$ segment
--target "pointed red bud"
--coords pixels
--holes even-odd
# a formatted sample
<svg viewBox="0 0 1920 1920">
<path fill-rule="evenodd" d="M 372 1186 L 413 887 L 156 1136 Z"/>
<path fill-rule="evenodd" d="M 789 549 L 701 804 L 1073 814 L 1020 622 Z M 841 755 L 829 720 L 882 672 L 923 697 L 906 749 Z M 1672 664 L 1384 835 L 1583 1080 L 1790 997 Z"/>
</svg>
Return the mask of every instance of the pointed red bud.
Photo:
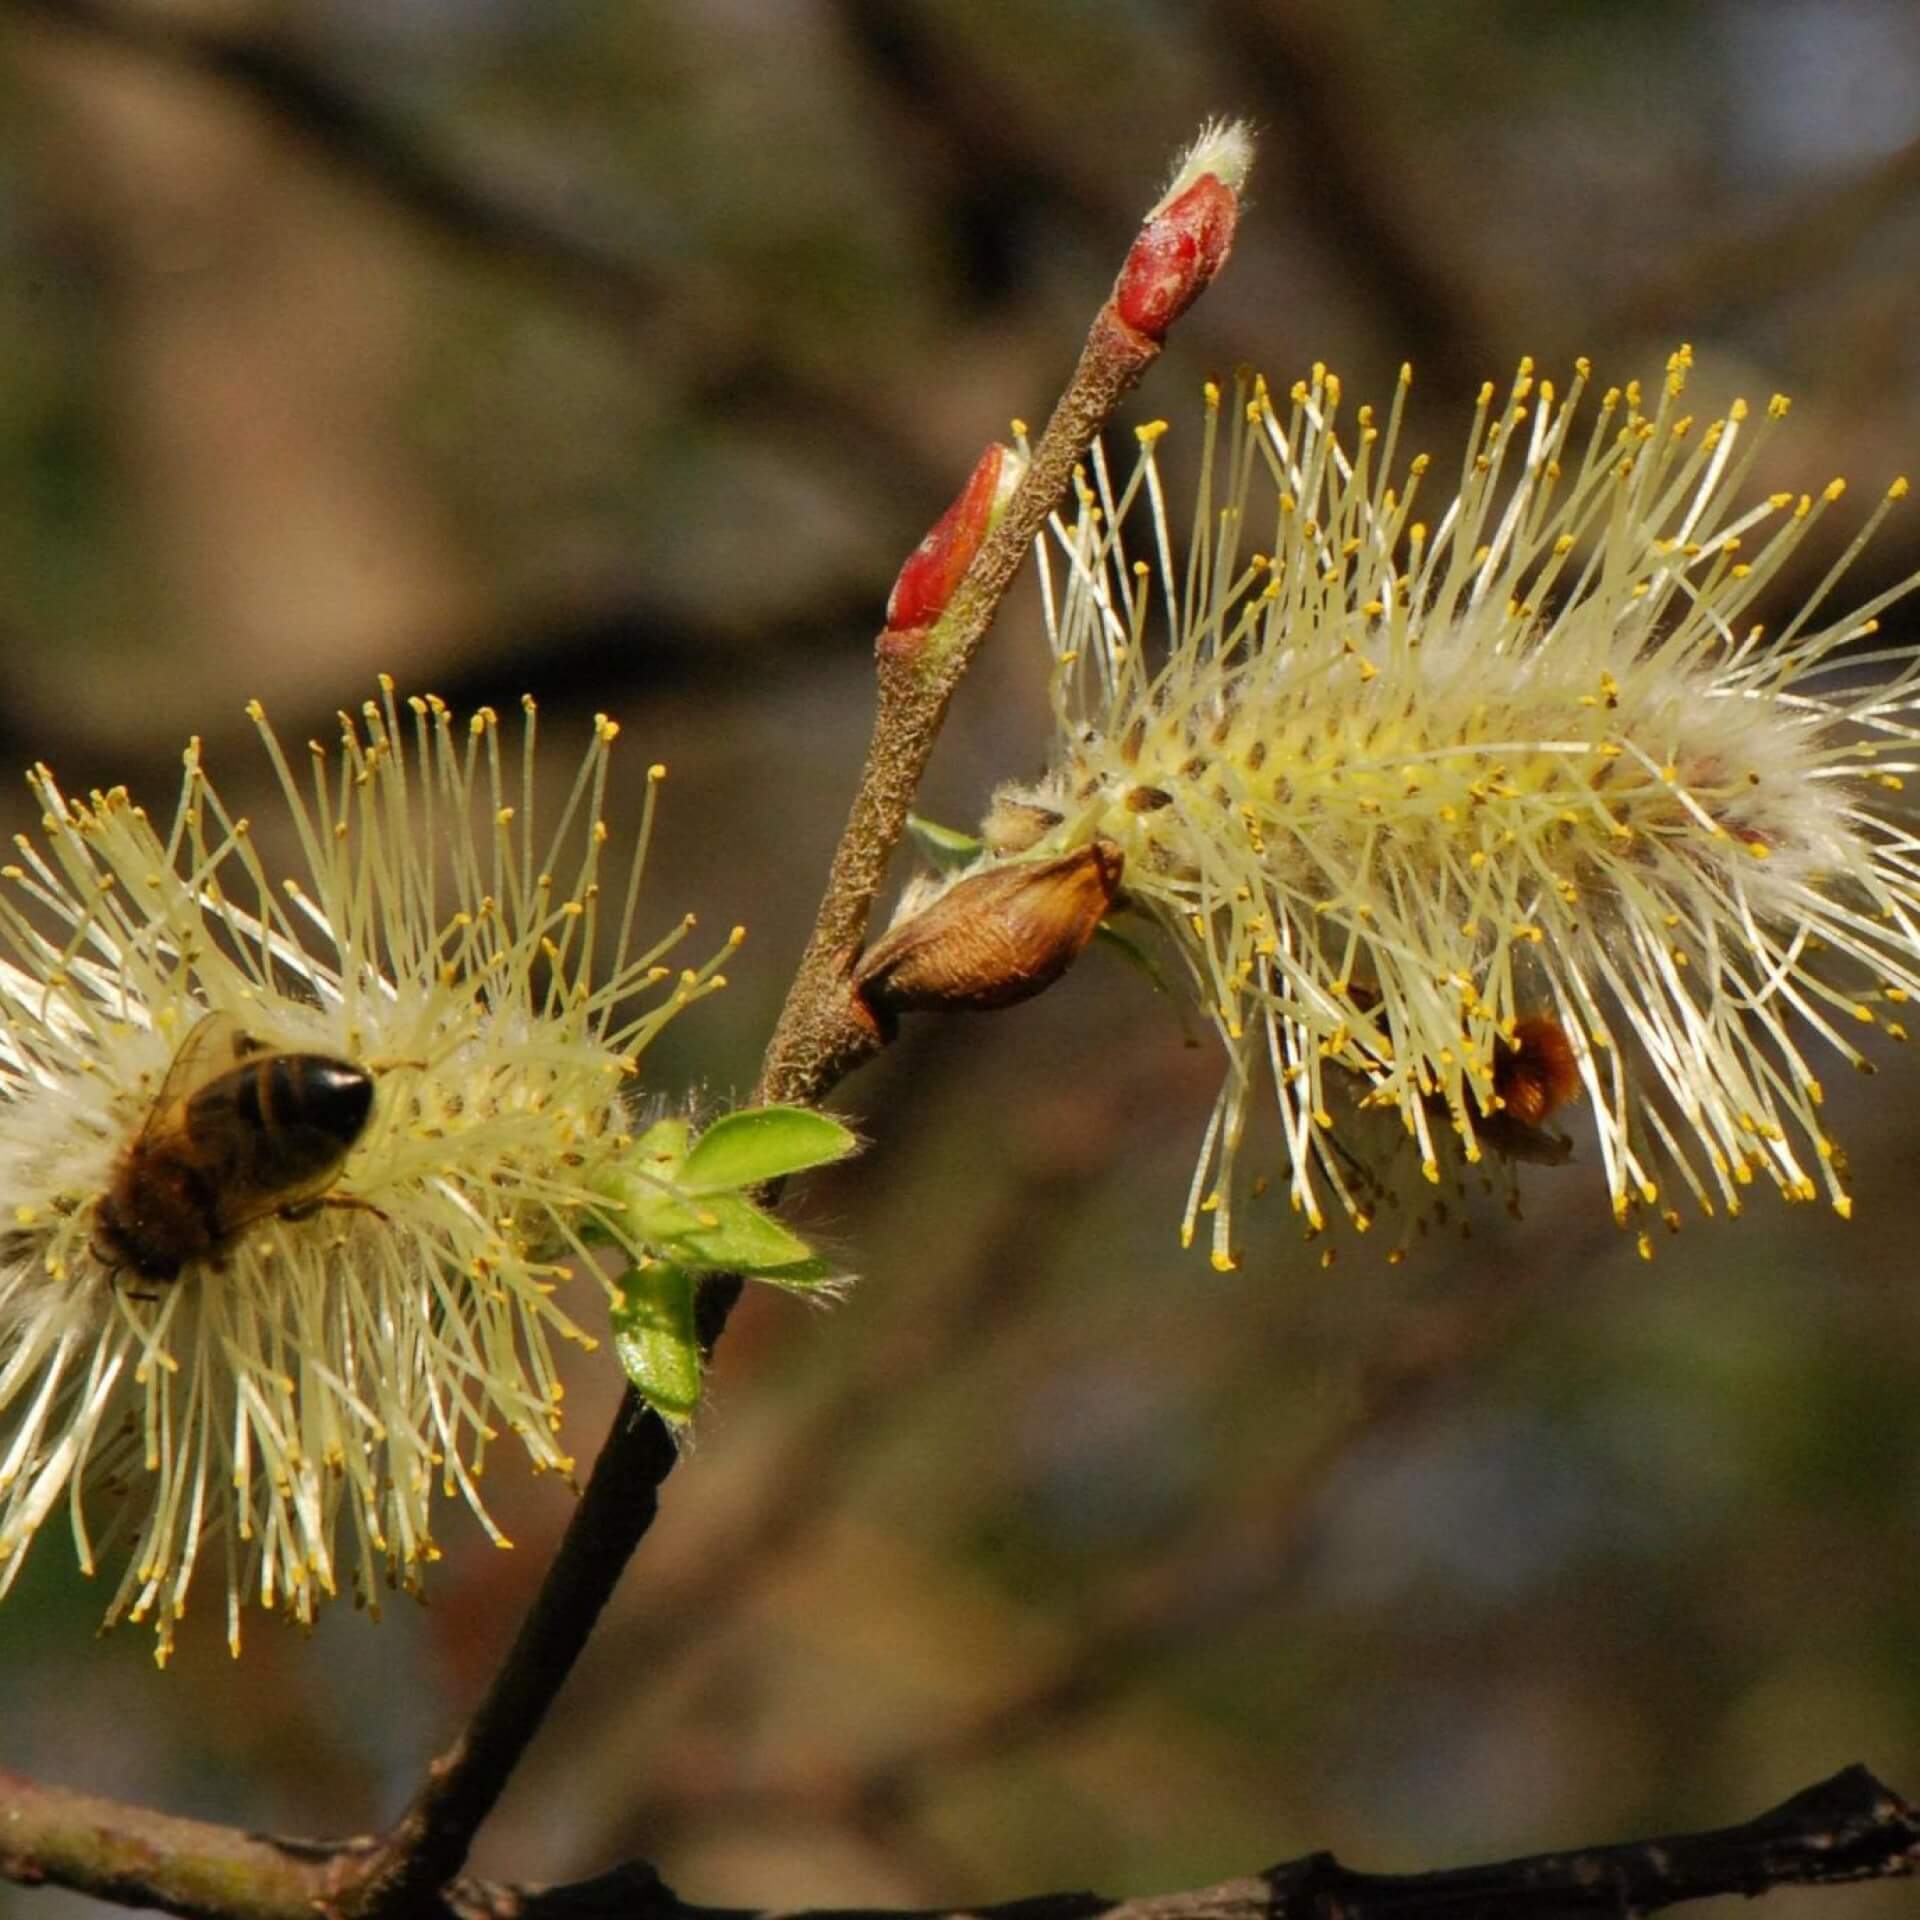
<svg viewBox="0 0 1920 1920">
<path fill-rule="evenodd" d="M 1010 488 L 1002 486 L 1003 476 L 1010 470 L 1011 450 L 996 442 L 984 452 L 957 499 L 939 519 L 902 566 L 887 603 L 887 628 L 894 633 L 928 627 L 940 616 L 990 530 Z"/>
<path fill-rule="evenodd" d="M 1104 839 L 1052 859 L 997 864 L 957 881 L 924 910 L 896 924 L 862 957 L 854 984 L 870 1009 L 882 1018 L 911 1010 L 995 1010 L 1034 996 L 1059 978 L 1084 949 L 1112 903 L 1121 878 L 1124 858 L 1116 844 Z"/>
<path fill-rule="evenodd" d="M 1148 218 L 1131 250 L 1116 284 L 1114 302 L 1119 317 L 1147 338 L 1158 341 L 1205 288 L 1229 257 L 1237 223 L 1239 196 L 1216 175 L 1208 172 Z"/>
</svg>

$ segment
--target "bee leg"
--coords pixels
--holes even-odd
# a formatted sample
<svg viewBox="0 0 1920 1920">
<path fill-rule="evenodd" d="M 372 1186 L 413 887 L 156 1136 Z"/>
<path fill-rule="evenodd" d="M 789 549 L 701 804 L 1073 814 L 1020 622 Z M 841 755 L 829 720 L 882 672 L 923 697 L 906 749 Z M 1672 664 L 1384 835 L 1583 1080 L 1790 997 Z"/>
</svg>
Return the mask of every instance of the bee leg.
<svg viewBox="0 0 1920 1920">
<path fill-rule="evenodd" d="M 97 1236 L 89 1238 L 88 1252 L 104 1269 L 108 1283 L 115 1286 L 130 1299 L 151 1303 L 159 1299 L 159 1294 L 135 1285 L 130 1281 L 122 1283 L 120 1276 L 127 1271 L 125 1264 L 110 1251 L 101 1248 Z"/>
<path fill-rule="evenodd" d="M 329 1207 L 370 1213 L 385 1223 L 390 1218 L 385 1212 L 370 1202 L 354 1196 L 328 1194 L 279 1210 L 278 1217 L 290 1221 L 300 1221 L 313 1217 L 320 1209 Z"/>
<path fill-rule="evenodd" d="M 120 1280 L 119 1276 L 126 1270 L 117 1265 L 110 1270 L 109 1278 L 127 1299 L 144 1304 L 157 1304 L 163 1295 L 155 1283 L 141 1279 Z"/>
</svg>

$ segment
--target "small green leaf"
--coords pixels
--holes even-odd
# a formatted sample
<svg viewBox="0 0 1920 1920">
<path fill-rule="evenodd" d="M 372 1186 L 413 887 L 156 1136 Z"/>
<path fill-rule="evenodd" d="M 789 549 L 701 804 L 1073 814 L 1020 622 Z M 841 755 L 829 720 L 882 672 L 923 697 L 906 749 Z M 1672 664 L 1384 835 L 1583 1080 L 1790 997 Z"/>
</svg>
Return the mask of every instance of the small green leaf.
<svg viewBox="0 0 1920 1920">
<path fill-rule="evenodd" d="M 804 1240 L 738 1195 L 718 1194 L 705 1197 L 700 1206 L 706 1221 L 692 1230 L 673 1236 L 669 1250 L 674 1259 L 684 1264 L 760 1274 L 764 1269 L 790 1267 L 814 1259 L 813 1251 Z"/>
<path fill-rule="evenodd" d="M 605 1171 L 598 1185 L 598 1193 L 608 1204 L 608 1213 L 618 1215 L 621 1239 L 657 1246 L 714 1223 L 708 1205 L 625 1164 L 617 1164 Z M 603 1228 L 592 1237 L 603 1241 L 614 1237 Z"/>
<path fill-rule="evenodd" d="M 677 1184 L 692 1195 L 738 1192 L 786 1175 L 842 1159 L 857 1150 L 858 1140 L 846 1127 L 825 1115 L 805 1108 L 772 1105 L 726 1114 L 706 1130 L 687 1153 L 677 1175 Z"/>
<path fill-rule="evenodd" d="M 674 1192 L 661 1192 L 637 1182 L 629 1182 L 622 1224 L 629 1238 L 650 1247 L 663 1247 L 716 1224 L 716 1217 L 708 1204 L 684 1199 Z"/>
<path fill-rule="evenodd" d="M 673 1180 L 686 1157 L 692 1133 L 690 1122 L 678 1117 L 658 1120 L 635 1140 L 622 1157 L 626 1164 L 643 1168 L 650 1174 L 663 1180 Z"/>
<path fill-rule="evenodd" d="M 752 1277 L 759 1281 L 796 1293 L 814 1293 L 825 1287 L 835 1293 L 849 1284 L 848 1277 L 826 1260 L 817 1257 L 789 1265 L 757 1269 Z"/>
<path fill-rule="evenodd" d="M 694 1220 L 673 1188 L 691 1140 L 692 1128 L 685 1118 L 668 1118 L 652 1124 L 602 1173 L 595 1191 L 622 1215 L 622 1226 L 633 1239 L 647 1240 L 684 1231 Z M 602 1244 L 614 1239 L 602 1220 L 589 1215 L 585 1226 L 590 1243 Z"/>
<path fill-rule="evenodd" d="M 629 1381 L 649 1405 L 671 1424 L 682 1424 L 692 1418 L 701 1398 L 701 1359 L 695 1328 L 696 1274 L 664 1262 L 629 1270 L 620 1281 L 621 1300 L 611 1313 L 615 1351 Z"/>
<path fill-rule="evenodd" d="M 907 831 L 931 866 L 942 872 L 958 871 L 972 864 L 984 852 L 984 842 L 979 838 L 926 819 L 916 814 L 908 814 Z"/>
<path fill-rule="evenodd" d="M 1102 921 L 1096 930 L 1096 938 L 1117 952 L 1125 962 L 1143 975 L 1156 993 L 1169 1000 L 1179 1018 L 1184 1044 L 1191 1048 L 1202 1044 L 1187 1016 L 1187 995 L 1175 993 L 1150 953 L 1129 934 L 1119 930 L 1109 921 Z"/>
</svg>

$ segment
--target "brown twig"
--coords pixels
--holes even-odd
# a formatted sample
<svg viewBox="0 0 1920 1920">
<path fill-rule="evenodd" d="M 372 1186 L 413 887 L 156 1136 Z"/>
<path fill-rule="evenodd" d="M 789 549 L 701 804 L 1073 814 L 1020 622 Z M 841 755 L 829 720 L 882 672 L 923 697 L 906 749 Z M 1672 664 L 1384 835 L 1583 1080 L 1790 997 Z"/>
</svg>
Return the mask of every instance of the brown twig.
<svg viewBox="0 0 1920 1920">
<path fill-rule="evenodd" d="M 221 1915 L 226 1920 L 273 1920 L 298 1914 L 312 1920 L 335 1862 L 353 1852 L 353 1842 L 319 1849 L 39 1783 L 0 1769 L 0 1876 L 19 1883 L 58 1885 L 102 1899 L 184 1915 Z"/>
<path fill-rule="evenodd" d="M 606 1442 L 519 1633 L 470 1722 L 454 1744 L 434 1760 L 410 1807 L 376 1845 L 339 1860 L 333 1901 L 340 1911 L 367 1915 L 412 1913 L 452 1879 L 580 1654 L 628 1561 L 657 1516 L 659 1489 L 677 1461 L 676 1445 L 665 1423 L 628 1391 L 623 1397 Z"/>
<path fill-rule="evenodd" d="M 1920 1866 L 1920 1812 L 1861 1766 L 1854 1765 L 1741 1825 L 1421 1874 L 1368 1874 L 1319 1852 L 1205 1888 L 1126 1901 L 1072 1890 L 956 1910 L 820 1910 L 793 1920 L 1030 1920 L 1584 1920 L 1651 1913 L 1702 1898 L 1911 1876 Z M 111 1900 L 134 1901 L 194 1920 L 309 1920 L 335 1912 L 334 1853 L 50 1788 L 0 1773 L 0 1871 L 19 1881 L 49 1880 Z M 631 1863 L 592 1880 L 541 1889 L 466 1880 L 429 1893 L 408 1910 L 415 1920 L 771 1920 L 771 1912 L 698 1906 L 681 1900 L 647 1865 Z"/>
<path fill-rule="evenodd" d="M 851 995 L 849 980 L 880 885 L 950 703 L 1018 570 L 1095 436 L 1158 353 L 1159 345 L 1119 325 L 1104 308 L 1012 500 L 978 552 L 943 619 L 943 646 L 918 653 L 883 648 L 878 661 L 879 701 L 873 736 L 853 806 L 833 862 L 825 898 L 770 1045 L 761 1084 L 761 1096 L 774 1100 L 812 1099 L 881 1048 L 881 1035 Z"/>
</svg>

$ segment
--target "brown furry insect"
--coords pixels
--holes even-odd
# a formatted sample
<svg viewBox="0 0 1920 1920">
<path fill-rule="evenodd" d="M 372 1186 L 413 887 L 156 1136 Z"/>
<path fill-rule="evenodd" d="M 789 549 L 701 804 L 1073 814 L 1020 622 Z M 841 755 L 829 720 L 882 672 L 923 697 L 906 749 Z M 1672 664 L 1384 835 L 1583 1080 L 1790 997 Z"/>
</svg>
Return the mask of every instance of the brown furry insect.
<svg viewBox="0 0 1920 1920">
<path fill-rule="evenodd" d="M 96 1208 L 92 1247 L 103 1263 L 152 1283 L 172 1282 L 194 1261 L 217 1258 L 252 1221 L 318 1204 L 365 1127 L 373 1106 L 374 1078 L 369 1069 L 335 1056 L 270 1049 L 246 1033 L 230 1014 L 214 1012 L 197 1022 L 177 1051 L 139 1131 L 124 1151 Z"/>
</svg>

